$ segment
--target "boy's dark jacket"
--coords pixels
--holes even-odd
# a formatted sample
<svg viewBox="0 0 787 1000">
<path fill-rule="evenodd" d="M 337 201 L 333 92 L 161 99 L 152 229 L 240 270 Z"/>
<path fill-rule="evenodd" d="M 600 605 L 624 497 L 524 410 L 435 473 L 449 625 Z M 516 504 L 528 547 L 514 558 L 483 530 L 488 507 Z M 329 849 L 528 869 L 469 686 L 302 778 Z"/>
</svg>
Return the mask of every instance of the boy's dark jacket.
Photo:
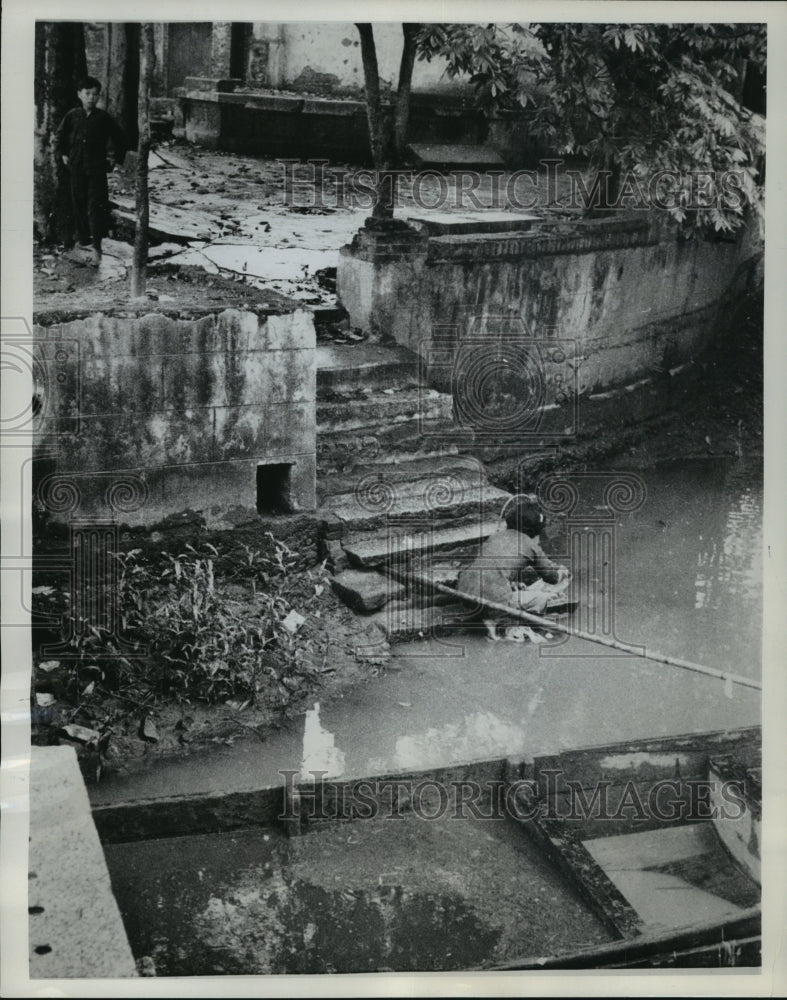
<svg viewBox="0 0 787 1000">
<path fill-rule="evenodd" d="M 123 162 L 126 150 L 126 142 L 123 132 L 111 116 L 104 109 L 96 108 L 88 116 L 82 106 L 67 112 L 56 132 L 56 150 L 58 157 L 69 156 L 69 170 L 74 173 L 93 174 L 106 172 L 112 168 L 107 161 L 110 144 L 114 158 L 119 164 Z"/>
</svg>

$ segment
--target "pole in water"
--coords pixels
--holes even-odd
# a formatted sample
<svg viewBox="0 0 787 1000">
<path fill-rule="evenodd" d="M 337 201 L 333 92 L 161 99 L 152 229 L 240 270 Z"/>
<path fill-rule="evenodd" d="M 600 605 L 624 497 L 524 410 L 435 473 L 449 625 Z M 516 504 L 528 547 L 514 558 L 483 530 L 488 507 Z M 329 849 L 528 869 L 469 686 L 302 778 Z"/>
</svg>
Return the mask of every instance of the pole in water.
<svg viewBox="0 0 787 1000">
<path fill-rule="evenodd" d="M 728 671 L 724 671 L 657 652 L 635 652 L 620 642 L 571 628 L 567 625 L 547 619 L 511 606 L 486 600 L 461 592 L 416 573 L 388 573 L 393 576 L 402 577 L 408 580 L 452 596 L 466 604 L 504 613 L 508 616 L 516 618 L 528 624 L 537 625 L 591 642 L 622 651 L 632 656 L 666 664 L 724 681 L 729 684 L 747 687 L 762 691 L 762 682 Z"/>
</svg>

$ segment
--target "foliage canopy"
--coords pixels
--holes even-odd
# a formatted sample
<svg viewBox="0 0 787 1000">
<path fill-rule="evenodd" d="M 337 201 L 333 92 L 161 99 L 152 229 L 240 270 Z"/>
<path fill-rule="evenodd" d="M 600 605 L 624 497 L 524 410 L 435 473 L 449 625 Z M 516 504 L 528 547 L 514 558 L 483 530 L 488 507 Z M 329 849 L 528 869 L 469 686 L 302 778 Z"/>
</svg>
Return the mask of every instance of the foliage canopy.
<svg viewBox="0 0 787 1000">
<path fill-rule="evenodd" d="M 560 154 L 586 156 L 592 168 L 609 170 L 618 182 L 625 173 L 645 181 L 658 172 L 670 171 L 680 175 L 680 188 L 669 210 L 677 221 L 685 220 L 692 173 L 707 173 L 702 204 L 692 203 L 698 225 L 731 231 L 742 224 L 747 207 L 761 216 L 764 154 L 764 118 L 743 104 L 746 70 L 764 75 L 766 62 L 766 26 L 762 24 L 693 24 L 552 23 L 546 24 L 422 24 L 416 39 L 420 59 L 445 58 L 449 77 L 468 76 L 483 106 L 503 110 L 529 109 L 531 133 L 547 140 Z M 718 197 L 725 180 L 737 191 L 733 197 Z"/>
</svg>

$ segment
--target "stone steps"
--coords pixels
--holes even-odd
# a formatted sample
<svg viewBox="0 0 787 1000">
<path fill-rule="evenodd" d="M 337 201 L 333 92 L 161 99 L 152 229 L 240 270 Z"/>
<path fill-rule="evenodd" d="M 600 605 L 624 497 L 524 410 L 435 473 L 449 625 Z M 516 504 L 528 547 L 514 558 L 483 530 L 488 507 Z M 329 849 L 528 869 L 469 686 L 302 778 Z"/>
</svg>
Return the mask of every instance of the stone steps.
<svg viewBox="0 0 787 1000">
<path fill-rule="evenodd" d="M 381 463 L 385 464 L 417 457 L 436 457 L 443 453 L 456 451 L 456 430 L 452 420 L 453 402 L 449 394 L 418 388 L 385 389 L 381 394 L 365 386 L 362 397 L 343 398 L 329 402 L 322 401 L 317 403 L 317 422 L 319 430 L 317 442 L 317 459 L 321 477 L 343 470 Z"/>
<path fill-rule="evenodd" d="M 418 480 L 427 480 L 431 482 L 436 478 L 456 476 L 463 480 L 472 477 L 473 481 L 479 483 L 487 483 L 484 466 L 474 457 L 460 455 L 456 453 L 448 453 L 435 456 L 416 456 L 411 459 L 401 458 L 393 459 L 389 462 L 371 462 L 361 473 L 365 478 L 372 475 L 395 486 Z M 360 476 L 357 470 L 348 471 L 324 476 L 324 483 L 333 495 L 352 492 L 356 490 Z"/>
<path fill-rule="evenodd" d="M 458 632 L 457 641 L 461 641 L 461 633 L 470 628 L 479 628 L 477 624 L 469 620 L 468 608 L 459 602 L 438 605 L 428 604 L 411 605 L 405 608 L 396 608 L 391 605 L 369 616 L 367 620 L 381 628 L 389 643 L 425 637 L 431 635 L 449 635 L 453 632 Z"/>
<path fill-rule="evenodd" d="M 318 346 L 317 351 L 317 448 L 320 513 L 331 527 L 326 547 L 333 589 L 353 611 L 381 622 L 390 640 L 410 638 L 434 629 L 444 617 L 444 605 L 452 599 L 415 584 L 404 584 L 384 574 L 392 560 L 400 570 L 404 561 L 417 560 L 422 569 L 427 565 L 435 582 L 454 584 L 462 562 L 476 555 L 483 539 L 501 527 L 499 515 L 509 494 L 489 484 L 483 465 L 475 458 L 458 454 L 461 443 L 454 421 L 452 396 L 418 385 L 419 359 L 406 349 L 367 344 Z"/>
<path fill-rule="evenodd" d="M 500 528 L 500 520 L 496 517 L 488 517 L 483 520 L 468 521 L 462 524 L 436 525 L 427 530 L 402 528 L 398 532 L 392 529 L 380 533 L 358 531 L 348 533 L 341 541 L 341 546 L 350 563 L 356 567 L 372 569 L 386 566 L 390 560 L 394 551 L 397 557 L 409 553 L 415 557 L 426 556 L 435 552 L 451 553 L 468 557 L 476 553 L 482 541 Z"/>
<path fill-rule="evenodd" d="M 382 393 L 376 392 L 370 387 L 362 387 L 360 396 L 356 393 L 349 397 L 335 398 L 330 401 L 318 400 L 316 410 L 317 425 L 334 433 L 372 428 L 377 432 L 380 422 L 401 422 L 415 418 L 426 420 L 440 420 L 453 421 L 453 400 L 450 394 L 427 388 L 406 388 L 392 389 L 386 386 Z"/>
<path fill-rule="evenodd" d="M 365 395 L 360 390 L 370 388 L 381 392 L 386 389 L 419 388 L 419 363 L 416 354 L 402 347 L 389 347 L 377 344 L 361 343 L 350 345 L 318 345 L 316 349 L 317 383 L 317 400 L 328 402 L 348 398 L 354 392 L 360 400 Z"/>
<path fill-rule="evenodd" d="M 322 479 L 323 511 L 342 522 L 346 530 L 370 530 L 384 528 L 392 519 L 411 518 L 439 525 L 449 521 L 454 525 L 498 515 L 509 494 L 487 483 L 482 467 L 473 459 L 464 459 L 460 456 L 446 456 L 441 458 L 413 459 L 401 463 L 371 466 L 352 474 Z"/>
</svg>

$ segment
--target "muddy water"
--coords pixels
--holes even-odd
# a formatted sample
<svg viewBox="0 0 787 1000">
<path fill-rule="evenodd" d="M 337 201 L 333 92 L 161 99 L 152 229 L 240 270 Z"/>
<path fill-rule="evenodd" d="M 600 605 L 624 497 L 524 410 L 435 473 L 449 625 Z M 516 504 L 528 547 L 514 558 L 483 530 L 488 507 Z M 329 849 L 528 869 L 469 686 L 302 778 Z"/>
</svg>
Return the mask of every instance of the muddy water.
<svg viewBox="0 0 787 1000">
<path fill-rule="evenodd" d="M 760 693 L 645 659 L 621 655 L 577 639 L 551 649 L 501 641 L 494 644 L 477 635 L 461 633 L 400 645 L 386 673 L 321 706 L 319 721 L 332 774 L 339 759 L 344 777 L 426 767 L 509 754 L 515 755 L 637 738 L 752 725 L 760 723 Z M 616 637 L 634 645 L 757 678 L 761 672 L 761 475 L 756 463 L 711 461 L 678 464 L 639 471 L 647 492 L 639 510 L 619 515 L 615 546 L 614 607 Z M 152 766 L 144 773 L 117 776 L 92 788 L 95 802 L 280 784 L 279 769 L 299 767 L 304 758 L 304 720 L 262 742 L 245 740 L 232 747 Z M 559 531 L 551 544 L 560 546 Z"/>
<path fill-rule="evenodd" d="M 658 467 L 640 474 L 647 491 L 644 506 L 634 514 L 619 516 L 616 552 L 615 608 L 620 635 L 632 642 L 682 658 L 756 678 L 762 677 L 761 649 L 762 575 L 762 472 L 757 463 L 739 460 L 728 462 L 715 459 Z"/>
</svg>

